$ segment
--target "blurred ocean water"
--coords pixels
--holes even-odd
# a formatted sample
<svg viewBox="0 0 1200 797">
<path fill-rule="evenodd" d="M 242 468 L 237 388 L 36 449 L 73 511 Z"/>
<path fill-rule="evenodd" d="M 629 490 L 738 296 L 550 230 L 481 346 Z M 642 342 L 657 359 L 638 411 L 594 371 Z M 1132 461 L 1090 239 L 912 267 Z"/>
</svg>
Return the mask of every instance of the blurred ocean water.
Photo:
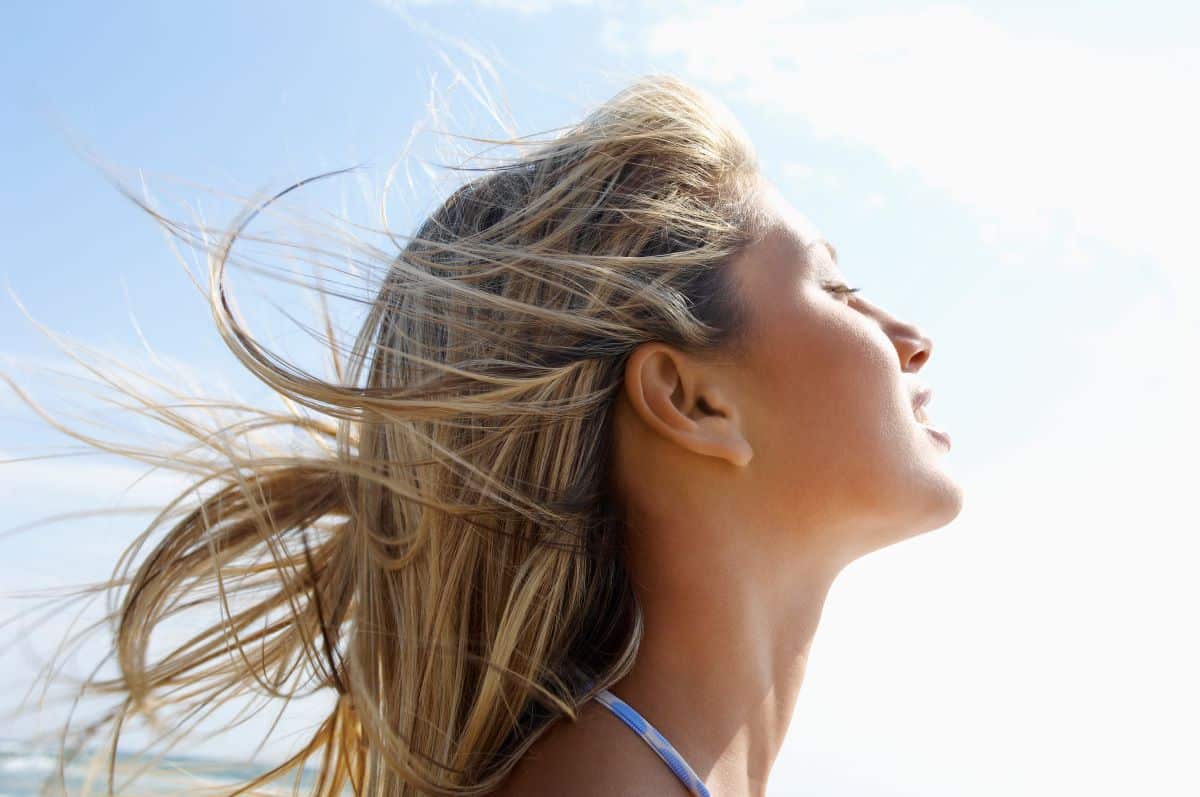
<svg viewBox="0 0 1200 797">
<path fill-rule="evenodd" d="M 116 794 L 154 796 L 163 795 L 208 794 L 210 789 L 243 782 L 265 770 L 268 764 L 249 766 L 244 764 L 183 756 L 166 756 L 154 767 L 147 767 L 147 759 L 138 756 L 118 755 L 113 790 Z M 107 764 L 92 774 L 89 782 L 87 767 L 90 759 L 85 752 L 66 768 L 64 778 L 58 775 L 57 750 L 32 750 L 18 743 L 0 741 L 0 797 L 34 797 L 84 794 L 85 782 L 89 785 L 88 794 L 107 794 Z M 296 778 L 294 773 L 277 781 L 269 788 L 254 793 L 289 795 Z M 305 771 L 300 784 L 300 794 L 306 794 L 313 781 L 312 771 Z M 131 777 L 141 770 L 146 771 L 129 784 Z"/>
</svg>

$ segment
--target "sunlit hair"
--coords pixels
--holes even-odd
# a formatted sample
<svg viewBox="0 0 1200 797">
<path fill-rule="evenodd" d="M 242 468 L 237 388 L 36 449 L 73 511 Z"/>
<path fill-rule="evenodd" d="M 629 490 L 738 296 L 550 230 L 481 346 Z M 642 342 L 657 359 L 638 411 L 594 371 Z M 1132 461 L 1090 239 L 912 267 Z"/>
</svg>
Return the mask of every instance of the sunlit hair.
<svg viewBox="0 0 1200 797">
<path fill-rule="evenodd" d="M 185 512 L 163 511 L 128 550 L 109 588 L 119 677 L 90 679 L 89 691 L 119 698 L 105 720 L 116 729 L 138 714 L 183 739 L 187 719 L 256 695 L 282 700 L 321 691 L 337 693 L 332 711 L 295 756 L 241 788 L 252 789 L 316 763 L 316 793 L 484 795 L 494 790 L 542 731 L 627 672 L 637 653 L 643 624 L 622 556 L 623 515 L 611 485 L 611 412 L 628 355 L 640 344 L 657 340 L 701 356 L 734 357 L 748 321 L 725 266 L 763 230 L 753 195 L 758 169 L 752 146 L 724 107 L 673 76 L 651 74 L 635 81 L 559 136 L 532 143 L 524 138 L 499 142 L 523 148 L 520 156 L 489 167 L 450 195 L 386 261 L 365 321 L 335 379 L 320 379 L 288 365 L 251 337 L 230 305 L 222 275 L 237 229 L 210 252 L 210 301 L 221 336 L 244 366 L 287 400 L 291 415 L 244 407 L 238 423 L 205 429 L 166 406 L 140 402 L 139 410 L 191 435 L 194 449 L 136 458 L 186 473 L 196 490 L 205 485 L 211 493 Z M 177 611 L 203 603 L 221 606 L 221 618 L 174 648 L 152 655 L 150 634 Z M 259 427 L 287 425 L 320 441 L 321 454 L 277 455 L 234 443 Z M 163 538 L 142 556 L 139 549 L 158 528 Z M 132 449 L 103 446 L 130 457 Z"/>
</svg>

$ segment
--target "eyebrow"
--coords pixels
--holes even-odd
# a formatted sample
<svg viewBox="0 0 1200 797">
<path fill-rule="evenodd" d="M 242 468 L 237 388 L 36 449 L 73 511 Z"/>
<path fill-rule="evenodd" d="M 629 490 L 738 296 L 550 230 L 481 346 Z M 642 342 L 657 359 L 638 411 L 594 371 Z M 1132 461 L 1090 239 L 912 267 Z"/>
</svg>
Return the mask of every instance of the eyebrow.
<svg viewBox="0 0 1200 797">
<path fill-rule="evenodd" d="M 835 265 L 839 264 L 836 250 L 832 244 L 823 238 L 818 240 L 818 242 L 824 244 L 831 256 Z"/>
</svg>

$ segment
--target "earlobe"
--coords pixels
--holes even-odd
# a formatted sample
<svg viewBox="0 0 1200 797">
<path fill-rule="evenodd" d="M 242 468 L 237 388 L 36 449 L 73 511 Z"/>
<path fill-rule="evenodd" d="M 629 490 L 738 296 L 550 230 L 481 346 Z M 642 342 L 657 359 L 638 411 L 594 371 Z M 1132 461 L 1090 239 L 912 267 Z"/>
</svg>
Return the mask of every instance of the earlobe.
<svg viewBox="0 0 1200 797">
<path fill-rule="evenodd" d="M 726 460 L 739 467 L 749 464 L 754 452 L 742 431 L 737 409 L 717 384 L 708 380 L 702 368 L 662 343 L 647 343 L 635 350 L 627 362 L 623 388 L 630 407 L 649 429 L 675 444 L 694 453 Z"/>
<path fill-rule="evenodd" d="M 707 453 L 726 460 L 740 467 L 749 463 L 753 457 L 753 450 L 743 431 L 740 416 L 735 405 L 726 399 L 720 388 L 713 385 L 701 391 L 695 421 L 699 431 L 706 440 Z"/>
</svg>

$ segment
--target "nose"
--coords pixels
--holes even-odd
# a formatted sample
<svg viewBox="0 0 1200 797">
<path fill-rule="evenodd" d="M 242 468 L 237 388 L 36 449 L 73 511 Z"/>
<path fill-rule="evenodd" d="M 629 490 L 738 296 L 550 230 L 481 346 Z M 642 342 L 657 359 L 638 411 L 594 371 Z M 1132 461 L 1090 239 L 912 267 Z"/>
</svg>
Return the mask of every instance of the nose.
<svg viewBox="0 0 1200 797">
<path fill-rule="evenodd" d="M 878 319 L 895 346 L 904 372 L 915 372 L 920 370 L 931 356 L 933 345 L 931 338 L 926 335 L 916 325 L 901 321 L 875 307 Z"/>
<path fill-rule="evenodd" d="M 898 336 L 893 336 L 904 372 L 915 372 L 920 370 L 929 359 L 933 347 L 932 340 L 915 327 L 909 326 L 911 333 Z"/>
<path fill-rule="evenodd" d="M 859 302 L 869 315 L 875 318 L 892 341 L 897 351 L 903 373 L 920 371 L 932 354 L 933 341 L 915 325 L 902 321 L 881 308 L 864 299 Z"/>
</svg>

